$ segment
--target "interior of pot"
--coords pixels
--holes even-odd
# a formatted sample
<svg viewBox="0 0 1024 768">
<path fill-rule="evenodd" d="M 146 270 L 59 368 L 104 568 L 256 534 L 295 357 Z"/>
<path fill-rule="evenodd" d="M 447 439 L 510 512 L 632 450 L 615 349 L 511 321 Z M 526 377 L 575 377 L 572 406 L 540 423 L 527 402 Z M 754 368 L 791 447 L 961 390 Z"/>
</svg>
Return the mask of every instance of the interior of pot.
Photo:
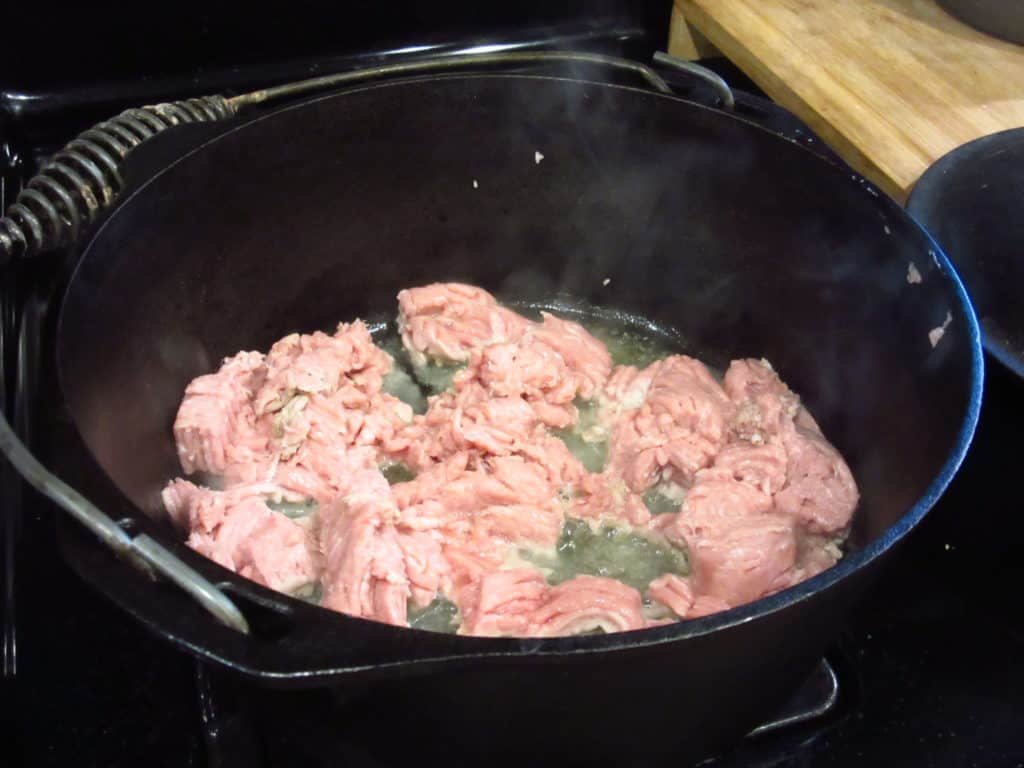
<svg viewBox="0 0 1024 768">
<path fill-rule="evenodd" d="M 847 457 L 863 493 L 852 540 L 859 545 L 882 534 L 925 492 L 957 444 L 971 397 L 976 350 L 962 300 L 930 251 L 930 242 L 896 206 L 800 148 L 741 121 L 664 96 L 610 86 L 517 76 L 471 76 L 382 85 L 317 100 L 241 126 L 174 165 L 127 201 L 95 237 L 72 279 L 62 310 L 58 349 L 62 389 L 78 430 L 101 467 L 141 510 L 160 515 L 159 490 L 179 470 L 170 429 L 186 383 L 241 349 L 263 349 L 288 332 L 331 328 L 342 319 L 392 317 L 399 288 L 441 280 L 473 282 L 508 300 L 569 296 L 645 317 L 678 333 L 683 350 L 719 366 L 736 357 L 767 357 L 805 401 L 829 437 Z"/>
</svg>

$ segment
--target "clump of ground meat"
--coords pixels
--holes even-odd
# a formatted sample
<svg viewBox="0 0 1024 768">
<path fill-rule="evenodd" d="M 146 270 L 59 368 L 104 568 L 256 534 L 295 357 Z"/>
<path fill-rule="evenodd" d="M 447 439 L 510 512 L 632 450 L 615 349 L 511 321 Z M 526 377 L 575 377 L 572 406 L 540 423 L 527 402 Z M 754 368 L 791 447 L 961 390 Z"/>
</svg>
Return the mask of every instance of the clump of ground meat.
<svg viewBox="0 0 1024 768">
<path fill-rule="evenodd" d="M 859 496 L 849 467 L 766 360 L 734 360 L 720 382 L 698 359 L 672 354 L 643 367 L 615 366 L 606 346 L 578 323 L 545 312 L 535 322 L 503 306 L 481 288 L 447 282 L 400 291 L 398 324 L 405 361 L 414 369 L 451 365 L 444 387 L 426 400 L 416 391 L 417 411 L 386 389 L 401 363 L 377 345 L 362 322 L 342 323 L 333 333 L 291 334 L 266 353 L 242 352 L 188 385 L 173 428 L 182 471 L 197 478 L 172 480 L 163 492 L 164 506 L 198 552 L 271 589 L 317 599 L 324 608 L 400 626 L 428 626 L 423 616 L 452 618 L 451 627 L 467 635 L 543 637 L 597 631 L 628 631 L 721 611 L 786 588 L 835 564 Z M 600 558 L 656 556 L 641 568 Z"/>
</svg>

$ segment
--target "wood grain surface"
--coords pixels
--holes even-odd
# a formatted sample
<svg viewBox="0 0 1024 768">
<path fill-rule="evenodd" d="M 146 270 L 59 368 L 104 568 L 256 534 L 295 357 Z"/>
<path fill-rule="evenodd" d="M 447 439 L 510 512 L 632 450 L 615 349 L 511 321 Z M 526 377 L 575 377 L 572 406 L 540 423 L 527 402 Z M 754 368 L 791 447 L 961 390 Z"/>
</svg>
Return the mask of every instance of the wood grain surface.
<svg viewBox="0 0 1024 768">
<path fill-rule="evenodd" d="M 677 11 L 773 98 L 801 117 L 855 168 L 902 203 L 927 166 L 952 149 L 975 138 L 1012 127 L 1024 126 L 1024 48 L 980 33 L 951 17 L 931 0 L 676 0 Z"/>
</svg>

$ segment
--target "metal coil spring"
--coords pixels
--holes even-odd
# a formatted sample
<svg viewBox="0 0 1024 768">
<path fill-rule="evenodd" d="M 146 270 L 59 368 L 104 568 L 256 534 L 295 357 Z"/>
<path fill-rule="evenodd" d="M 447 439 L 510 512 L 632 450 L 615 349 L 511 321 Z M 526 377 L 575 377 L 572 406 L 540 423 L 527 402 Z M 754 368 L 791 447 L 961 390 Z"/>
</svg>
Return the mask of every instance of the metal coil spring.
<svg viewBox="0 0 1024 768">
<path fill-rule="evenodd" d="M 121 165 L 126 156 L 143 142 L 173 126 L 189 123 L 215 121 L 232 116 L 236 110 L 223 96 L 215 95 L 125 110 L 117 116 L 82 133 L 51 158 L 36 176 L 29 181 L 0 221 L 0 265 L 15 256 L 25 257 L 74 243 L 81 229 L 94 221 L 100 213 L 111 207 L 122 186 Z"/>
</svg>

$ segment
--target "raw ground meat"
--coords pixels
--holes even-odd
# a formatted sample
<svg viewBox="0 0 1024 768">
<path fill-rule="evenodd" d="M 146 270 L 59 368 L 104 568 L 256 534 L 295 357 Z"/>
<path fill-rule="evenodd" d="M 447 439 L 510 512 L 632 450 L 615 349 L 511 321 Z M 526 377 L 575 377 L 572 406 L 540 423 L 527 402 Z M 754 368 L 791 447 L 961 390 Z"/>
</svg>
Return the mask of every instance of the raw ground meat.
<svg viewBox="0 0 1024 768">
<path fill-rule="evenodd" d="M 496 343 L 517 341 L 527 327 L 528 321 L 512 311 L 500 306 L 494 297 L 480 288 L 461 284 L 447 283 L 402 290 L 398 295 L 399 309 L 399 327 L 403 344 L 418 364 L 423 364 L 428 357 L 451 362 L 466 362 L 473 351 Z"/>
<path fill-rule="evenodd" d="M 173 520 L 190 531 L 188 544 L 197 551 L 239 574 L 279 591 L 290 592 L 313 584 L 318 580 L 321 570 L 321 560 L 316 540 L 306 528 L 267 506 L 266 500 L 288 498 L 288 491 L 272 485 L 239 485 L 222 492 L 199 487 L 185 480 L 178 479 L 171 482 L 163 492 L 163 501 Z"/>
<path fill-rule="evenodd" d="M 243 352 L 225 360 L 218 373 L 197 377 L 187 387 L 173 427 L 179 459 L 184 473 L 189 474 L 199 471 L 215 475 L 225 474 L 229 466 L 246 463 L 266 451 L 267 436 L 257 427 L 255 414 L 250 405 L 256 387 L 261 386 L 266 374 L 263 355 L 255 352 Z"/>
<path fill-rule="evenodd" d="M 641 492 L 651 486 L 657 477 L 690 486 L 696 472 L 708 465 L 727 440 L 727 427 L 735 405 L 703 364 L 689 357 L 673 356 L 653 364 L 637 377 L 647 384 L 638 389 L 636 381 L 629 389 L 630 401 L 619 402 L 622 413 L 614 425 L 608 460 L 608 472 L 623 478 L 632 491 Z M 629 403 L 641 397 L 638 407 L 630 408 Z"/>
<path fill-rule="evenodd" d="M 291 334 L 264 354 L 243 351 L 188 385 L 173 428 L 182 471 L 216 478 L 218 490 L 172 479 L 162 494 L 170 518 L 188 533 L 188 545 L 231 570 L 281 592 L 309 593 L 319 586 L 321 606 L 355 616 L 407 627 L 411 611 L 424 610 L 440 597 L 455 603 L 464 635 L 545 637 L 593 631 L 627 631 L 710 614 L 774 593 L 834 565 L 859 496 L 851 471 L 795 395 L 764 360 L 734 360 L 720 383 L 700 361 L 677 354 L 643 367 L 613 366 L 607 347 L 577 323 L 545 313 L 535 322 L 507 308 L 481 288 L 448 282 L 399 292 L 399 333 L 413 365 L 462 363 L 448 390 L 429 398 L 424 414 L 382 390 L 394 362 L 359 321 L 339 325 L 335 333 Z M 690 571 L 663 573 L 641 590 L 609 577 L 575 572 L 556 585 L 523 552 L 555 553 L 569 519 L 618 528 L 686 552 Z M 602 471 L 590 472 L 553 430 L 575 430 L 589 442 L 608 442 Z M 675 500 L 671 512 L 648 507 L 644 495 L 658 491 Z M 391 486 L 382 469 L 397 463 L 416 474 Z"/>
<path fill-rule="evenodd" d="M 355 616 L 373 619 L 404 626 L 407 616 L 407 602 L 412 592 L 406 569 L 406 556 L 401 544 L 397 527 L 398 511 L 385 478 L 375 467 L 363 467 L 350 474 L 351 483 L 345 492 L 321 508 L 318 517 L 321 546 L 324 558 L 323 606 Z"/>
<path fill-rule="evenodd" d="M 582 575 L 553 587 L 548 585 L 541 573 L 533 569 L 516 569 L 490 573 L 480 579 L 471 596 L 463 599 L 464 626 L 468 634 L 487 636 L 507 635 L 545 637 L 564 635 L 600 629 L 606 632 L 626 631 L 645 627 L 640 592 L 613 579 Z"/>
</svg>

